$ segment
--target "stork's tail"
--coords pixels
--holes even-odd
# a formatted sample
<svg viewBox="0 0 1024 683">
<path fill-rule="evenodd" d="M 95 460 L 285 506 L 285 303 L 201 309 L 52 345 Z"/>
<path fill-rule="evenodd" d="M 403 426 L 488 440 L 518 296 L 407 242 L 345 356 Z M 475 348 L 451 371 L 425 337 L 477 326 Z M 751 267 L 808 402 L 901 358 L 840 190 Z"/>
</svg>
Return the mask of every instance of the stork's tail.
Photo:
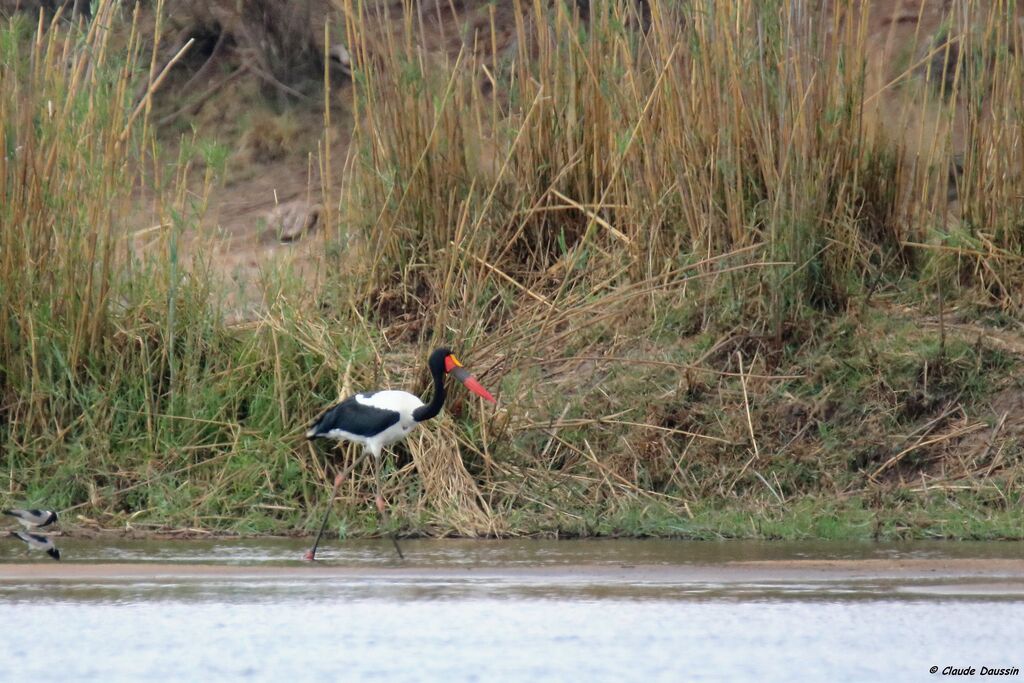
<svg viewBox="0 0 1024 683">
<path fill-rule="evenodd" d="M 305 434 L 306 440 L 313 440 L 320 437 L 324 434 L 321 430 L 321 426 L 326 415 L 335 408 L 339 404 L 335 403 L 325 408 L 315 417 L 309 422 Z"/>
<path fill-rule="evenodd" d="M 320 415 L 309 424 L 305 433 L 306 440 L 313 440 L 324 435 L 321 429 L 322 414 Z"/>
</svg>

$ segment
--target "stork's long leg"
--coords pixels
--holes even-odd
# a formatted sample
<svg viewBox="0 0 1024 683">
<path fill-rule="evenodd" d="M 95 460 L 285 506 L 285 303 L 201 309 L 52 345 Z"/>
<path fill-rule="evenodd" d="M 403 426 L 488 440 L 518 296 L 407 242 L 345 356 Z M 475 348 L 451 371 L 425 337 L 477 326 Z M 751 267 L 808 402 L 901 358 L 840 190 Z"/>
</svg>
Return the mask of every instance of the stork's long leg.
<svg viewBox="0 0 1024 683">
<path fill-rule="evenodd" d="M 331 496 L 316 538 L 313 547 L 306 554 L 305 559 L 311 561 L 315 560 L 315 554 L 317 550 L 323 534 L 333 506 L 334 501 L 341 484 L 348 476 L 369 454 L 369 450 L 364 450 L 360 455 L 353 459 L 352 463 L 342 472 L 336 476 Z"/>
<path fill-rule="evenodd" d="M 382 495 L 382 487 L 380 470 L 382 465 L 380 452 L 374 452 L 374 472 L 376 491 L 376 497 L 375 501 L 382 526 L 386 528 L 389 526 L 389 518 L 387 513 L 385 501 Z M 396 551 L 400 559 L 404 559 L 404 556 L 399 546 L 395 532 L 390 532 L 389 535 L 394 545 Z"/>
</svg>

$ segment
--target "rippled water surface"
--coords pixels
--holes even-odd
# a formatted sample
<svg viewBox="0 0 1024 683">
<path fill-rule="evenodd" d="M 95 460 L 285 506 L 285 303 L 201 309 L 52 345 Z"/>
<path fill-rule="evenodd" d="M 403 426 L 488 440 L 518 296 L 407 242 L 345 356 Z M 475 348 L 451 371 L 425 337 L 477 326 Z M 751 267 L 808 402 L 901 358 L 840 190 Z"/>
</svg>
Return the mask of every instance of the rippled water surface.
<svg viewBox="0 0 1024 683">
<path fill-rule="evenodd" d="M 1020 577 L 975 571 L 902 574 L 731 571 L 736 562 L 807 560 L 978 559 L 988 561 L 1024 559 L 1022 544 L 866 544 L 639 541 L 405 541 L 406 561 L 399 562 L 388 542 L 329 543 L 316 567 L 300 561 L 303 541 L 119 542 L 62 539 L 65 562 L 46 564 L 13 543 L 0 544 L 0 611 L 0 681 L 301 681 L 673 681 L 706 680 L 813 681 L 934 680 L 930 666 L 1024 667 L 1024 591 Z M 1021 680 L 1019 675 L 986 680 Z"/>
</svg>

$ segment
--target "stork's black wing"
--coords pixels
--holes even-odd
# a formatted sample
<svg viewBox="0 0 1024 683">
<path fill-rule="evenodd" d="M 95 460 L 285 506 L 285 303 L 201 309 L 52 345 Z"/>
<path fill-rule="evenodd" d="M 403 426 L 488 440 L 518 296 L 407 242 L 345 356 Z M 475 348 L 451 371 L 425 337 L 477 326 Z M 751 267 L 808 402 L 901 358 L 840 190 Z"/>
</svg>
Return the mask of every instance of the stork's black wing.
<svg viewBox="0 0 1024 683">
<path fill-rule="evenodd" d="M 357 401 L 355 395 L 326 410 L 311 423 L 307 435 L 308 439 L 326 436 L 333 430 L 339 430 L 358 436 L 371 437 L 385 430 L 398 422 L 400 418 L 399 412 L 366 405 Z M 360 394 L 365 398 L 373 394 Z"/>
</svg>

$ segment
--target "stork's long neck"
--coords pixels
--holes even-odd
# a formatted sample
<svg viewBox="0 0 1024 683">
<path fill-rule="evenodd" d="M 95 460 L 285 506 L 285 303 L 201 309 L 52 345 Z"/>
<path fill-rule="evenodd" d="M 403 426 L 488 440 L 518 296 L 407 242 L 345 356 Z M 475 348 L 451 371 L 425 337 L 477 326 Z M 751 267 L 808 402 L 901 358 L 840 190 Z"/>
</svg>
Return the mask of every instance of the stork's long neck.
<svg viewBox="0 0 1024 683">
<path fill-rule="evenodd" d="M 438 415 L 442 408 L 446 398 L 444 382 L 445 370 L 442 363 L 433 365 L 431 368 L 434 386 L 434 393 L 431 402 L 413 411 L 413 419 L 417 422 L 422 422 L 433 418 Z"/>
</svg>

